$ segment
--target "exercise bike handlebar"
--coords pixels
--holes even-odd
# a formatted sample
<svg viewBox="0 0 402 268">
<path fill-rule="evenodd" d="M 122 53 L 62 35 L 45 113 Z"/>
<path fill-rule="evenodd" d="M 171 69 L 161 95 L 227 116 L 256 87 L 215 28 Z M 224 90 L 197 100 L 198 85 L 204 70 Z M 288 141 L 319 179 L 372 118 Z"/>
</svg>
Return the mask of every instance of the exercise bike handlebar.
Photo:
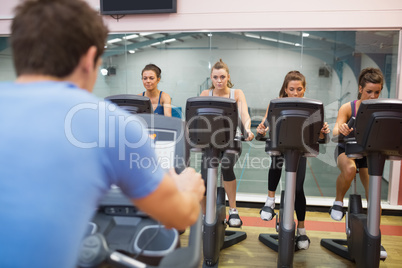
<svg viewBox="0 0 402 268">
<path fill-rule="evenodd" d="M 347 139 L 344 135 L 340 133 L 339 135 L 335 136 L 330 140 L 333 142 L 338 143 L 342 143 L 347 141 L 351 139 Z M 355 117 L 352 116 L 349 120 L 347 126 L 348 124 L 349 129 L 354 126 L 355 122 Z M 354 139 L 353 137 L 352 139 Z"/>
<path fill-rule="evenodd" d="M 259 133 L 258 132 L 255 138 L 255 140 L 265 142 L 270 140 L 270 139 L 266 137 L 266 135 Z M 328 143 L 329 141 L 329 136 L 328 134 L 324 134 L 325 137 L 323 139 L 319 139 L 318 142 L 319 143 Z M 264 125 L 265 127 L 265 124 Z"/>
<path fill-rule="evenodd" d="M 187 247 L 179 248 L 165 256 L 160 262 L 158 266 L 153 266 L 146 264 L 120 252 L 110 250 L 105 239 L 104 235 L 100 233 L 96 233 L 85 238 L 82 245 L 85 248 L 80 255 L 79 260 L 78 267 L 83 268 L 97 267 L 105 261 L 113 267 L 126 268 L 152 268 L 154 267 L 163 268 L 175 267 L 182 268 L 192 267 L 197 268 L 201 259 L 202 223 L 202 217 L 200 212 L 197 222 L 191 226 L 190 230 L 188 246 Z"/>
<path fill-rule="evenodd" d="M 249 136 L 247 131 L 242 122 L 240 118 L 238 118 L 238 126 L 240 129 L 242 135 L 240 136 L 242 137 L 236 137 L 234 138 L 242 141 L 245 141 L 248 137 Z"/>
<path fill-rule="evenodd" d="M 257 133 L 256 137 L 254 138 L 258 141 L 263 141 L 263 142 L 269 139 L 266 137 L 264 137 L 266 136 L 260 133 Z"/>
<path fill-rule="evenodd" d="M 255 138 L 257 141 L 261 141 L 264 142 L 270 138 L 268 138 L 266 137 L 266 133 L 264 134 L 258 133 L 257 131 L 257 134 Z M 266 118 L 263 124 L 265 128 L 267 127 L 268 123 L 267 119 Z"/>
</svg>

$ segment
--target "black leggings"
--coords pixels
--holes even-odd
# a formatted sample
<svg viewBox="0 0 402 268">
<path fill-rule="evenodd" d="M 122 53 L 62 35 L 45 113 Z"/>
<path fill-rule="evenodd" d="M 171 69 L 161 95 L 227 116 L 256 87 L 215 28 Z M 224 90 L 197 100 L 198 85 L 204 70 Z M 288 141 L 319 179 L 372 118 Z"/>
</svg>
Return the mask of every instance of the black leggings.
<svg viewBox="0 0 402 268">
<path fill-rule="evenodd" d="M 306 166 L 306 157 L 300 157 L 296 178 L 295 206 L 296 215 L 298 221 L 304 221 L 306 212 L 306 200 L 303 187 L 305 178 Z M 284 158 L 281 154 L 281 156 L 275 156 L 271 157 L 272 162 L 269 170 L 268 179 L 268 190 L 275 192 L 281 177 L 282 167 L 284 162 Z"/>
<path fill-rule="evenodd" d="M 239 153 L 238 155 L 232 154 L 223 153 L 222 152 L 220 161 L 216 160 L 220 162 L 221 174 L 223 178 L 224 181 L 232 181 L 236 180 L 236 177 L 234 171 L 234 167 L 241 153 L 241 148 L 238 148 Z M 201 167 L 201 175 L 204 181 L 205 187 L 206 189 L 207 187 L 207 171 L 208 169 L 206 163 L 207 163 L 205 155 L 203 154 L 202 158 Z M 204 194 L 205 196 L 206 194 L 206 190 Z"/>
</svg>

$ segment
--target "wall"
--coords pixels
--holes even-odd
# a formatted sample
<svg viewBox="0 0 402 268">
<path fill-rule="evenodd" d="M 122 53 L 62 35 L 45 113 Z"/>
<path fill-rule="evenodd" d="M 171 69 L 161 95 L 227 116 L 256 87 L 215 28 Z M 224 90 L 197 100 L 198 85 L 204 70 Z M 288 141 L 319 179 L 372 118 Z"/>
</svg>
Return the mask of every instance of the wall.
<svg viewBox="0 0 402 268">
<path fill-rule="evenodd" d="M 106 19 L 112 32 L 125 31 L 164 31 L 237 30 L 246 29 L 250 30 L 275 29 L 352 29 L 389 28 L 398 29 L 402 27 L 402 1 L 396 0 L 379 1 L 375 0 L 353 0 L 323 1 L 315 0 L 293 1 L 253 0 L 248 1 L 240 0 L 196 0 L 177 0 L 178 12 L 174 14 L 152 15 L 131 15 L 117 21 L 107 15 Z M 19 0 L 2 0 L 0 14 L 0 34 L 9 34 L 9 23 L 12 16 L 12 9 Z M 99 9 L 100 0 L 86 0 L 94 7 Z"/>
<path fill-rule="evenodd" d="M 281 1 L 253 0 L 249 1 L 239 0 L 207 0 L 201 1 L 197 0 L 178 0 L 178 13 L 173 15 L 157 15 L 129 16 L 117 22 L 109 17 L 107 19 L 113 31 L 132 29 L 134 24 L 138 30 L 151 31 L 157 30 L 162 31 L 179 30 L 184 31 L 209 30 L 272 29 L 301 29 L 334 28 L 340 29 L 363 28 L 400 28 L 402 24 L 401 18 L 402 14 L 402 1 L 397 0 L 385 1 L 346 0 L 330 1 L 309 0 L 299 1 Z M 99 0 L 88 0 L 93 6 L 98 6 Z"/>
</svg>

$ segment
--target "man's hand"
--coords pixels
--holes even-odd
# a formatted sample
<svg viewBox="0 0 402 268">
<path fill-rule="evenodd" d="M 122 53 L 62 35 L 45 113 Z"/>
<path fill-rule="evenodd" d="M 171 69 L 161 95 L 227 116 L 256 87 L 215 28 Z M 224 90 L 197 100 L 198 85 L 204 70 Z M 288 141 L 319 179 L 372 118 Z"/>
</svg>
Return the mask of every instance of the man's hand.
<svg viewBox="0 0 402 268">
<path fill-rule="evenodd" d="M 205 188 L 204 182 L 202 178 L 201 179 L 201 174 L 196 172 L 193 168 L 186 168 L 184 171 L 179 174 L 176 173 L 174 169 L 169 169 L 169 174 L 173 179 L 176 183 L 177 188 L 182 192 L 187 192 L 194 193 L 198 201 L 201 201 L 204 196 Z"/>
</svg>

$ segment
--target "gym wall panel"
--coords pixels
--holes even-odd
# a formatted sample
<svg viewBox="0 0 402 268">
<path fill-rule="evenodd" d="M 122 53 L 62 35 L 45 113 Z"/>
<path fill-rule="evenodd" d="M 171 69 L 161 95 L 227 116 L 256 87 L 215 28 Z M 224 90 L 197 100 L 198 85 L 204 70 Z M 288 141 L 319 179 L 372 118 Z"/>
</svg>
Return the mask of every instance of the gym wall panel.
<svg viewBox="0 0 402 268">
<path fill-rule="evenodd" d="M 367 1 L 363 0 L 350 1 L 346 0 L 341 0 L 334 2 L 310 0 L 300 1 L 274 1 L 256 0 L 252 1 L 234 0 L 223 0 L 219 1 L 209 0 L 200 1 L 190 0 L 177 0 L 178 12 L 173 14 L 130 15 L 118 20 L 104 16 L 112 32 L 131 31 L 162 31 L 237 30 L 246 29 L 251 30 L 272 29 L 351 29 L 355 28 L 366 29 L 393 28 L 397 29 L 402 27 L 402 1 L 397 0 L 381 1 L 371 0 Z M 2 0 L 0 14 L 0 34 L 8 34 L 12 9 L 20 1 L 16 0 Z M 94 8 L 99 9 L 100 0 L 86 0 Z"/>
</svg>

